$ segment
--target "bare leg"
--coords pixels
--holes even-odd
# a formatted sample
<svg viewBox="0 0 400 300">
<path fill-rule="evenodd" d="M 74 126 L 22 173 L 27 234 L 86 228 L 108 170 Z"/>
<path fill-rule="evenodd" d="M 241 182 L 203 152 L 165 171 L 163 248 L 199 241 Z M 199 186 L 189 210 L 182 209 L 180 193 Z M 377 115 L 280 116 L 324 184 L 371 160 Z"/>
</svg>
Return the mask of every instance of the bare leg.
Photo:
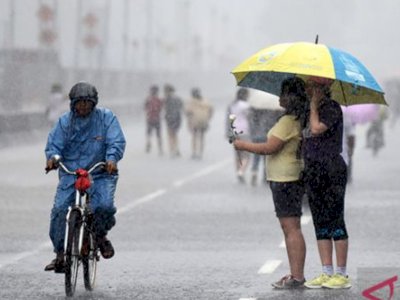
<svg viewBox="0 0 400 300">
<path fill-rule="evenodd" d="M 168 128 L 168 138 L 170 154 L 172 157 L 174 154 L 174 133 L 172 129 Z"/>
<path fill-rule="evenodd" d="M 348 243 L 348 239 L 344 239 L 346 240 L 340 240 L 334 241 L 336 254 L 337 266 L 341 267 L 345 267 L 347 264 Z"/>
<path fill-rule="evenodd" d="M 280 223 L 284 234 L 287 252 L 290 268 L 291 275 L 298 280 L 304 280 L 304 268 L 306 252 L 306 247 L 304 238 L 301 229 L 300 217 L 285 217 L 283 218 L 279 218 Z"/>
<path fill-rule="evenodd" d="M 197 131 L 198 130 L 194 129 L 192 131 L 192 157 L 193 159 L 197 157 Z"/>
<path fill-rule="evenodd" d="M 200 158 L 202 158 L 204 149 L 204 130 L 202 129 L 200 129 L 199 134 L 199 147 L 198 154 Z"/>
<path fill-rule="evenodd" d="M 317 241 L 318 247 L 321 263 L 323 265 L 333 265 L 332 259 L 333 247 L 333 241 L 331 240 L 325 239 L 323 240 L 319 240 Z"/>
<path fill-rule="evenodd" d="M 159 154 L 161 155 L 163 154 L 162 141 L 161 134 L 161 130 L 159 126 L 156 131 L 157 138 L 158 144 Z"/>
</svg>

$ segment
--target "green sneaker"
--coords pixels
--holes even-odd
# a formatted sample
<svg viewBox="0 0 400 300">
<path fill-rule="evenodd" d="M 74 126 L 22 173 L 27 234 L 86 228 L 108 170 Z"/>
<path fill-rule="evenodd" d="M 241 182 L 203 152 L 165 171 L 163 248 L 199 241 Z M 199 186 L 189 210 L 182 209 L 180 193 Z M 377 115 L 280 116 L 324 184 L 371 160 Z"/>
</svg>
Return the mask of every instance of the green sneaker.
<svg viewBox="0 0 400 300">
<path fill-rule="evenodd" d="M 322 284 L 322 287 L 332 289 L 347 289 L 352 287 L 350 280 L 348 277 L 349 276 L 344 276 L 340 274 L 334 274 L 329 280 Z"/>
<path fill-rule="evenodd" d="M 304 285 L 306 287 L 312 289 L 317 289 L 322 288 L 322 286 L 323 284 L 331 279 L 331 276 L 328 275 L 324 273 L 319 276 L 314 278 L 311 280 L 305 282 Z"/>
</svg>

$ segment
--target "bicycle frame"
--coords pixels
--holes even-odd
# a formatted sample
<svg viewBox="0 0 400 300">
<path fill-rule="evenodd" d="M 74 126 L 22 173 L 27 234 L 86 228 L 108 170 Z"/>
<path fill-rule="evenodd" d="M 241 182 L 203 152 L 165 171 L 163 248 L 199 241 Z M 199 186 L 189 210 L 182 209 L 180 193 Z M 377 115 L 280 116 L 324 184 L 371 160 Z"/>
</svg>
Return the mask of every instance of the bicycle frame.
<svg viewBox="0 0 400 300">
<path fill-rule="evenodd" d="M 70 206 L 68 209 L 68 212 L 66 216 L 66 228 L 64 244 L 64 249 L 67 249 L 68 235 L 70 215 L 72 210 L 79 210 L 81 217 L 83 218 L 82 223 L 83 226 L 80 227 L 79 240 L 79 244 L 78 249 L 80 250 L 82 249 L 83 239 L 83 234 L 84 230 L 87 225 L 86 220 L 86 215 L 85 211 L 87 208 L 87 194 L 86 192 L 82 195 L 80 191 L 76 190 L 75 193 L 75 203 L 73 207 Z M 81 200 L 84 199 L 84 201 Z"/>
<path fill-rule="evenodd" d="M 89 233 L 89 246 L 88 253 L 92 251 L 96 252 L 96 248 L 94 240 L 94 236 L 92 228 L 86 228 L 89 226 L 88 219 L 91 213 L 88 206 L 89 205 L 87 189 L 92 185 L 91 181 L 90 174 L 99 167 L 105 166 L 104 162 L 97 163 L 87 171 L 83 169 L 78 169 L 74 171 L 69 170 L 61 161 L 59 156 L 55 156 L 56 165 L 60 167 L 68 174 L 76 176 L 75 185 L 75 203 L 69 207 L 66 217 L 66 226 L 64 246 L 64 250 L 66 253 L 67 264 L 65 272 L 66 276 L 65 282 L 66 292 L 67 296 L 73 296 L 75 290 L 79 265 L 83 262 L 85 288 L 88 290 L 92 290 L 94 285 L 96 269 L 96 262 L 94 262 L 94 272 L 90 271 L 89 261 L 98 260 L 97 256 L 95 255 L 88 258 L 86 254 L 82 254 L 85 232 Z M 70 233 L 70 223 L 75 226 Z M 79 217 L 75 212 L 71 218 L 71 214 L 76 211 L 79 212 Z M 74 230 L 79 228 L 79 231 Z"/>
</svg>

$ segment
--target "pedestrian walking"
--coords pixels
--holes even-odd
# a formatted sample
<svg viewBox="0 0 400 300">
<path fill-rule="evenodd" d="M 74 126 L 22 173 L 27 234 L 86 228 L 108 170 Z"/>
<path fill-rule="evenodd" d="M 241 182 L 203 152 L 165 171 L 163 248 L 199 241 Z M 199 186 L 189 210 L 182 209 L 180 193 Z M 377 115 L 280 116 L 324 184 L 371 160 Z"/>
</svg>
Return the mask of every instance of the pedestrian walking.
<svg viewBox="0 0 400 300">
<path fill-rule="evenodd" d="M 157 85 L 150 86 L 149 95 L 145 100 L 144 107 L 146 115 L 146 151 L 148 154 L 151 150 L 151 140 L 152 132 L 155 131 L 157 142 L 159 155 L 163 154 L 162 142 L 161 129 L 161 114 L 163 105 L 162 101 L 159 96 L 159 89 Z"/>
<path fill-rule="evenodd" d="M 250 133 L 251 141 L 255 143 L 262 143 L 266 141 L 266 134 L 272 127 L 283 113 L 281 109 L 259 108 L 251 106 L 249 116 L 249 121 Z M 251 183 L 252 187 L 257 185 L 259 170 L 260 161 L 263 161 L 263 156 L 256 153 L 254 153 L 252 158 L 251 169 Z M 264 175 L 262 178 L 262 182 L 266 182 Z M 265 163 L 264 168 L 263 172 L 265 175 Z"/>
<path fill-rule="evenodd" d="M 164 101 L 165 115 L 165 119 L 167 127 L 168 138 L 170 154 L 172 158 L 181 156 L 179 149 L 178 133 L 181 126 L 182 117 L 183 103 L 181 99 L 175 95 L 175 89 L 172 85 L 168 84 L 164 87 L 165 98 Z"/>
<path fill-rule="evenodd" d="M 387 114 L 386 107 L 382 106 L 379 109 L 379 113 L 376 119 L 371 122 L 366 134 L 367 148 L 371 148 L 374 156 L 376 156 L 381 148 L 383 148 L 385 144 L 384 126 L 384 122 L 385 122 L 387 118 Z"/>
<path fill-rule="evenodd" d="M 70 111 L 60 117 L 58 121 L 49 134 L 45 150 L 47 171 L 57 168 L 55 157 L 60 156 L 65 166 L 72 171 L 81 168 L 86 170 L 98 162 L 105 161 L 106 165 L 104 170 L 92 174 L 94 183 L 88 191 L 90 198 L 90 208 L 93 213 L 93 219 L 97 242 L 102 256 L 107 259 L 114 255 L 114 248 L 106 235 L 116 222 L 115 215 L 114 196 L 118 179 L 118 172 L 117 163 L 123 156 L 125 148 L 125 138 L 117 118 L 111 111 L 105 108 L 96 107 L 98 102 L 98 92 L 94 86 L 85 82 L 79 82 L 72 87 L 69 94 L 70 102 Z M 51 213 L 49 234 L 53 245 L 53 250 L 56 254 L 56 258 L 45 267 L 45 271 L 64 272 L 64 254 L 65 222 L 68 209 L 75 201 L 75 190 L 74 186 L 75 178 L 60 169 L 59 174 L 59 181 Z"/>
<path fill-rule="evenodd" d="M 62 86 L 62 85 L 58 83 L 54 83 L 51 87 L 51 89 L 45 114 L 48 121 L 51 127 L 55 125 L 59 118 L 62 114 L 68 111 L 68 104 L 67 97 L 63 95 Z"/>
<path fill-rule="evenodd" d="M 355 125 L 352 121 L 350 117 L 345 113 L 343 113 L 343 138 L 342 156 L 347 166 L 347 184 L 351 183 L 353 179 L 353 157 L 356 139 L 355 132 Z M 343 108 L 342 111 L 343 112 Z"/>
<path fill-rule="evenodd" d="M 191 92 L 192 96 L 185 108 L 185 113 L 187 118 L 189 130 L 191 134 L 192 142 L 192 159 L 202 159 L 204 150 L 204 139 L 205 133 L 208 129 L 210 120 L 212 116 L 213 112 L 213 108 L 207 99 L 202 97 L 200 89 L 194 87 Z"/>
<path fill-rule="evenodd" d="M 248 102 L 249 91 L 245 88 L 240 88 L 237 92 L 235 100 L 228 106 L 226 120 L 226 136 L 229 138 L 231 134 L 231 127 L 230 118 L 229 118 L 232 114 L 236 116 L 235 123 L 236 129 L 240 134 L 241 140 L 248 141 L 250 140 L 249 115 L 250 110 L 250 106 Z M 245 183 L 245 173 L 247 169 L 249 164 L 250 156 L 249 152 L 239 150 L 235 152 L 235 168 L 238 179 L 240 183 Z"/>
<path fill-rule="evenodd" d="M 302 128 L 304 126 L 306 114 L 305 110 L 307 101 L 305 90 L 304 81 L 298 78 L 290 78 L 283 81 L 281 88 L 281 94 L 279 98 L 279 103 L 285 110 L 282 116 L 277 122 L 268 132 L 266 141 L 258 143 L 244 141 L 239 139 L 234 141 L 235 150 L 246 151 L 262 155 L 266 155 L 266 176 L 270 186 L 272 193 L 275 210 L 277 216 L 284 234 L 290 270 L 290 274 L 283 277 L 271 285 L 278 289 L 283 289 L 302 288 L 305 281 L 304 274 L 304 268 L 306 252 L 306 247 L 304 238 L 301 230 L 302 200 L 304 193 L 304 187 L 299 175 L 303 169 L 303 162 L 301 158 L 301 150 Z"/>
<path fill-rule="evenodd" d="M 304 174 L 305 186 L 313 221 L 322 268 L 322 274 L 305 283 L 307 288 L 331 288 L 335 289 L 352 287 L 347 273 L 348 235 L 344 218 L 344 205 L 347 176 L 346 165 L 341 155 L 343 139 L 343 122 L 342 111 L 339 104 L 331 99 L 330 87 L 334 80 L 317 77 L 310 77 L 306 84 L 306 90 L 310 103 L 309 115 L 306 128 L 303 132 L 303 156 L 305 165 Z M 335 271 L 333 265 L 333 249 L 335 249 L 337 266 Z"/>
</svg>

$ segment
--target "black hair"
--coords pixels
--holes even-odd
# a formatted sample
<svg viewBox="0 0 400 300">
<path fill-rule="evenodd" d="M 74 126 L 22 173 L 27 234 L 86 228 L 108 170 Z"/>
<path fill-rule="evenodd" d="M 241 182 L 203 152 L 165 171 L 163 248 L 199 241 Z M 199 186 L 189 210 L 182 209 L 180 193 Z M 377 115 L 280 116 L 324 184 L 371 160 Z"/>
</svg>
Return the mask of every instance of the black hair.
<svg viewBox="0 0 400 300">
<path fill-rule="evenodd" d="M 292 115 L 296 116 L 296 119 L 302 119 L 305 114 L 305 109 L 307 106 L 307 96 L 304 82 L 301 78 L 295 77 L 291 77 L 293 78 L 288 78 L 283 81 L 281 87 L 281 94 L 286 94 L 291 97 L 288 97 L 288 101 L 286 109 L 286 114 Z"/>
<path fill-rule="evenodd" d="M 237 92 L 237 99 L 243 100 L 247 100 L 248 95 L 249 93 L 247 89 L 245 88 L 240 88 Z"/>
<path fill-rule="evenodd" d="M 293 115 L 297 118 L 295 119 L 300 121 L 303 128 L 305 127 L 306 115 L 308 105 L 308 99 L 305 90 L 305 82 L 301 78 L 295 77 L 291 77 L 293 78 L 288 78 L 283 81 L 281 85 L 281 94 L 286 94 L 290 97 L 287 98 L 287 105 L 285 113 L 287 115 Z"/>
<path fill-rule="evenodd" d="M 281 95 L 285 93 L 288 95 L 287 102 L 284 115 L 293 115 L 300 123 L 301 129 L 305 129 L 308 117 L 309 103 L 307 95 L 305 91 L 305 82 L 300 78 L 296 77 L 292 77 L 284 80 L 281 85 Z M 301 139 L 296 152 L 296 156 L 299 160 L 301 157 L 303 145 L 303 140 Z"/>
</svg>

